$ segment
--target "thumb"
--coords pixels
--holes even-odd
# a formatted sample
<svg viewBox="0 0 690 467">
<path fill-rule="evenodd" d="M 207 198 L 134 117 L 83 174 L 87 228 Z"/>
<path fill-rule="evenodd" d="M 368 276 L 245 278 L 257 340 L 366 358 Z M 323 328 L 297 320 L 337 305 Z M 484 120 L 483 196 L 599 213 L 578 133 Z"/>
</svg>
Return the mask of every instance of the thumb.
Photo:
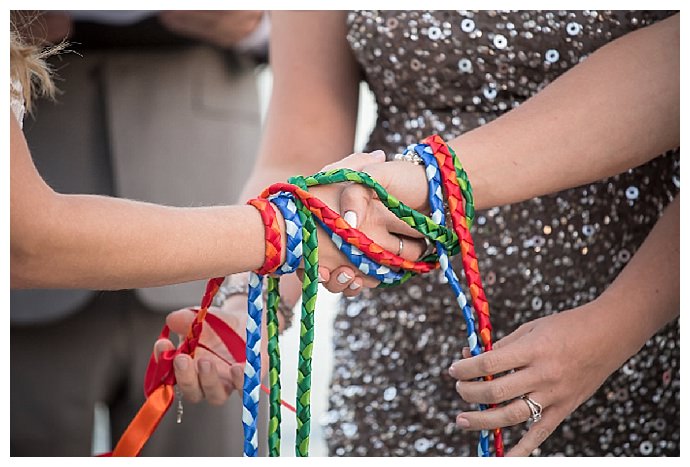
<svg viewBox="0 0 690 467">
<path fill-rule="evenodd" d="M 171 341 L 167 339 L 160 339 L 155 342 L 153 352 L 156 362 L 158 362 L 160 355 L 164 352 L 169 350 L 173 350 L 176 348 Z"/>
<path fill-rule="evenodd" d="M 373 190 L 359 184 L 351 184 L 342 189 L 339 202 L 340 211 L 343 218 L 352 228 L 357 228 L 364 224 L 373 196 Z"/>
<path fill-rule="evenodd" d="M 166 318 L 166 323 L 172 332 L 182 335 L 186 335 L 190 328 L 195 317 L 195 313 L 189 308 L 185 308 L 169 313 Z"/>
</svg>

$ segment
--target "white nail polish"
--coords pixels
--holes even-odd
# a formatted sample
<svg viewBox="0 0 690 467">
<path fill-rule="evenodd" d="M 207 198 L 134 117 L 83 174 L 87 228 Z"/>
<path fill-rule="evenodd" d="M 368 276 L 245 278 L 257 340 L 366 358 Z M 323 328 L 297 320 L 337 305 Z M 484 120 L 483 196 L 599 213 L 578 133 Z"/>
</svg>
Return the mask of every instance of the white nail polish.
<svg viewBox="0 0 690 467">
<path fill-rule="evenodd" d="M 353 211 L 346 211 L 344 215 L 343 214 L 343 219 L 353 228 L 357 228 L 357 216 L 355 212 Z"/>
<path fill-rule="evenodd" d="M 337 280 L 340 284 L 344 284 L 351 280 L 353 278 L 352 277 L 343 272 L 342 272 L 338 275 Z"/>
<path fill-rule="evenodd" d="M 362 286 L 359 283 L 355 282 L 354 282 L 350 284 L 349 289 L 354 290 L 358 289 Z"/>
<path fill-rule="evenodd" d="M 320 283 L 326 282 L 325 281 L 323 277 L 319 271 L 317 274 L 319 284 Z"/>
</svg>

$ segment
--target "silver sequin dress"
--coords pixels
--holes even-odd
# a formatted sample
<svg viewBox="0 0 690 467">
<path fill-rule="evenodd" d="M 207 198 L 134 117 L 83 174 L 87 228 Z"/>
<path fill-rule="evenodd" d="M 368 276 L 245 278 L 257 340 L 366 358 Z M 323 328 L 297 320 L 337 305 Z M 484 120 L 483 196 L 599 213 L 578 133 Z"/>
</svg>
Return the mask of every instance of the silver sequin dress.
<svg viewBox="0 0 690 467">
<path fill-rule="evenodd" d="M 434 132 L 448 140 L 488 122 L 520 104 L 599 47 L 631 31 L 669 16 L 672 12 L 551 11 L 547 12 L 386 11 L 349 13 L 347 38 L 378 103 L 378 119 L 367 146 L 392 154 Z M 448 286 L 434 272 L 394 289 L 366 291 L 360 298 L 343 301 L 335 322 L 335 361 L 325 429 L 330 455 L 405 456 L 475 456 L 478 434 L 457 429 L 454 422 L 457 412 L 470 409 L 459 398 L 447 370 L 466 344 L 463 320 Z M 679 150 L 660 156 L 645 165 L 603 181 L 515 204 L 478 212 L 473 234 L 497 340 L 524 322 L 584 304 L 601 294 L 628 262 L 679 189 Z M 648 341 L 645 347 L 607 380 L 597 393 L 567 418 L 535 454 L 642 456 L 679 455 L 679 394 L 680 384 L 679 325 L 677 319 Z M 514 445 L 525 426 L 505 430 L 506 447 Z"/>
</svg>

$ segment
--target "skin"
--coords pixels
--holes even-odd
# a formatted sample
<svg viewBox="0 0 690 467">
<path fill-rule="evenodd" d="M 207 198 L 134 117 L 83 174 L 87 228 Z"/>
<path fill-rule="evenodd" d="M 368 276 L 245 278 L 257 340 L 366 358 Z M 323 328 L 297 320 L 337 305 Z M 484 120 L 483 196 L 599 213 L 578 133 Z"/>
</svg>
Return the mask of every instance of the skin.
<svg viewBox="0 0 690 467">
<path fill-rule="evenodd" d="M 679 260 L 679 215 L 680 195 L 668 207 L 636 254 L 608 289 L 595 300 L 580 307 L 528 322 L 497 343 L 494 350 L 470 359 L 469 348 L 462 351 L 465 359 L 454 363 L 448 373 L 458 380 L 456 387 L 461 397 L 468 402 L 507 404 L 484 412 L 474 411 L 459 414 L 456 420 L 459 427 L 468 430 L 488 429 L 514 425 L 526 421 L 531 413 L 527 404 L 519 398 L 525 393 L 543 406 L 543 418 L 532 425 L 524 436 L 507 454 L 511 456 L 527 456 L 543 442 L 563 420 L 596 391 L 606 378 L 642 348 L 649 337 L 666 324 L 677 317 L 680 307 Z M 488 382 L 475 380 L 485 375 L 512 371 L 516 371 Z M 650 263 L 655 273 L 650 274 Z"/>
<path fill-rule="evenodd" d="M 103 290 L 150 287 L 230 275 L 234 273 L 258 269 L 265 260 L 264 226 L 258 211 L 251 205 L 178 208 L 104 196 L 61 194 L 51 189 L 41 177 L 32 160 L 24 137 L 10 109 L 11 194 L 10 199 L 11 288 L 87 288 Z M 329 267 L 335 267 L 347 261 L 319 228 L 321 261 Z M 337 206 L 338 191 L 315 188 L 314 194 L 331 206 Z M 275 210 L 281 232 L 283 259 L 285 248 L 285 225 L 279 210 Z M 370 155 L 357 155 L 349 159 L 351 164 L 358 164 L 357 159 L 371 160 Z"/>
<path fill-rule="evenodd" d="M 679 14 L 606 44 L 516 109 L 483 126 L 449 141 L 460 157 L 472 183 L 477 210 L 512 203 L 602 179 L 640 165 L 679 144 Z M 470 402 L 504 402 L 529 392 L 544 408 L 544 416 L 508 454 L 528 455 L 617 368 L 663 325 L 678 315 L 678 221 L 678 198 L 670 207 L 631 262 L 605 293 L 587 305 L 528 323 L 498 343 L 496 351 L 455 363 L 451 373 L 459 379 L 459 394 Z M 359 70 L 347 48 L 344 14 L 339 12 L 280 13 L 273 14 L 272 62 L 276 79 L 262 152 L 247 190 L 296 173 L 308 173 L 352 145 Z M 424 169 L 406 162 L 385 162 L 363 168 L 398 198 L 420 212 L 428 209 Z M 340 212 L 354 212 L 364 231 L 365 222 L 385 227 L 390 234 L 416 236 L 402 229 L 400 222 L 372 201 L 371 191 L 352 184 L 340 192 Z M 459 426 L 469 429 L 506 426 L 527 420 L 530 413 L 524 401 L 515 400 L 486 420 L 487 413 L 467 412 L 458 417 Z M 603 353 L 593 351 L 590 313 L 616 329 L 618 341 L 610 344 Z M 646 283 L 648 295 L 639 296 L 647 264 L 660 264 L 659 257 L 666 258 L 660 280 Z M 474 378 L 524 365 L 530 369 L 497 378 L 492 382 L 473 382 Z M 357 279 L 354 269 L 345 267 L 331 271 L 323 282 L 331 287 L 342 272 Z M 550 345 L 558 350 L 547 353 L 535 351 Z M 282 141 L 292 141 L 288 148 L 280 148 Z M 345 295 L 357 294 L 346 285 Z M 567 389 L 560 381 L 572 382 Z M 533 345 L 536 337 L 544 345 Z"/>
<path fill-rule="evenodd" d="M 196 39 L 225 48 L 230 48 L 249 35 L 258 25 L 264 13 L 263 11 L 241 10 L 226 10 L 218 11 L 202 10 L 200 11 L 165 11 L 160 13 L 159 18 L 160 22 L 171 31 L 181 35 Z"/>
</svg>

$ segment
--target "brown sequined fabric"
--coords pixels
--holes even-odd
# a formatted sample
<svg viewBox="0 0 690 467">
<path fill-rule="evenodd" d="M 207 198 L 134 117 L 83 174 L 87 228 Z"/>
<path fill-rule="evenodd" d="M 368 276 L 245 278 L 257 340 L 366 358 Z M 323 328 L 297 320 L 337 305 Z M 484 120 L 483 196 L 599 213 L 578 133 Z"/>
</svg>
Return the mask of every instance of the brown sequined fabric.
<svg viewBox="0 0 690 467">
<path fill-rule="evenodd" d="M 599 47 L 631 31 L 667 17 L 671 12 L 552 11 L 548 12 L 388 11 L 350 13 L 348 40 L 378 103 L 378 120 L 367 147 L 393 154 L 435 132 L 447 140 L 488 122 L 520 104 Z M 457 429 L 454 422 L 457 412 L 467 410 L 446 371 L 465 345 L 465 326 L 449 287 L 434 273 L 414 279 L 399 288 L 366 291 L 360 298 L 343 301 L 335 323 L 335 359 L 328 415 L 324 421 L 330 455 L 405 456 L 475 456 L 478 434 Z M 516 329 L 523 322 L 581 305 L 597 297 L 615 278 L 642 243 L 662 211 L 679 191 L 679 151 L 673 151 L 633 170 L 596 183 L 519 203 L 478 212 L 473 233 L 480 267 L 491 308 L 496 340 Z M 567 418 L 535 454 L 640 456 L 679 455 L 679 442 L 679 327 L 677 319 L 648 341 L 644 348 L 606 381 L 599 391 Z M 507 448 L 516 443 L 526 427 L 522 425 L 504 431 Z"/>
</svg>

